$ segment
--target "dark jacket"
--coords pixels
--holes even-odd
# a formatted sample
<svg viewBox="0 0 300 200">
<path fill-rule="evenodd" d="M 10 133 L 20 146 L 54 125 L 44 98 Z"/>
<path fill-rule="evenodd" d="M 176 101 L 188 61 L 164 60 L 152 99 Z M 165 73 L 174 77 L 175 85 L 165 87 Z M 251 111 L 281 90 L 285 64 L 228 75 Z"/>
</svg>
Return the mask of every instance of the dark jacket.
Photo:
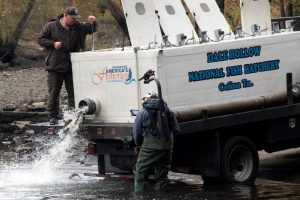
<svg viewBox="0 0 300 200">
<path fill-rule="evenodd" d="M 41 46 L 45 48 L 46 52 L 45 60 L 46 66 L 46 71 L 63 72 L 71 72 L 71 67 L 70 52 L 76 52 L 83 51 L 85 48 L 85 39 L 87 34 L 91 34 L 96 31 L 97 23 L 95 22 L 91 24 L 89 23 L 80 23 L 78 22 L 71 26 L 67 29 L 62 26 L 60 22 L 60 17 L 58 19 L 47 23 L 43 28 L 40 35 L 38 37 L 38 42 Z M 54 43 L 55 41 L 61 42 L 63 46 L 59 49 L 54 49 Z"/>
<path fill-rule="evenodd" d="M 133 135 L 136 145 L 141 146 L 142 146 L 143 140 L 143 136 L 151 134 L 154 130 L 154 129 L 152 125 L 151 119 L 146 109 L 151 110 L 157 111 L 156 113 L 158 116 L 159 112 L 158 112 L 161 107 L 161 101 L 155 98 L 151 98 L 143 103 L 143 107 L 138 113 L 136 117 L 134 126 L 133 127 Z M 171 110 L 169 110 L 167 106 L 163 101 L 164 105 L 163 108 L 167 114 L 168 118 L 169 126 L 169 128 L 172 134 L 179 134 L 181 131 L 178 123 L 176 118 L 174 114 Z"/>
</svg>

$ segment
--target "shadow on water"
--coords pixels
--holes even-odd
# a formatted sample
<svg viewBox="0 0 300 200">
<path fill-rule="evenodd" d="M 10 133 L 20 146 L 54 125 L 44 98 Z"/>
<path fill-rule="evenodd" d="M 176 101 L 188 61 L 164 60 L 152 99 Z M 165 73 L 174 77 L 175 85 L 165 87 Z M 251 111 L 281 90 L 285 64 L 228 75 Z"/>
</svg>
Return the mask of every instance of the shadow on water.
<svg viewBox="0 0 300 200">
<path fill-rule="evenodd" d="M 271 154 L 266 157 L 261 159 L 260 171 L 259 176 L 255 182 L 251 184 L 204 184 L 200 181 L 195 179 L 202 179 L 198 177 L 193 178 L 190 180 L 180 177 L 175 176 L 175 180 L 181 180 L 172 183 L 166 192 L 153 192 L 154 182 L 149 183 L 150 190 L 141 195 L 133 195 L 133 181 L 123 181 L 109 180 L 99 183 L 98 188 L 94 194 L 96 198 L 113 199 L 164 199 L 168 200 L 201 199 L 213 200 L 218 199 L 226 200 L 253 199 L 266 199 L 270 200 L 277 199 L 296 200 L 300 199 L 300 149 L 296 149 L 295 151 L 287 151 Z M 105 185 L 106 189 L 100 187 Z"/>
<path fill-rule="evenodd" d="M 268 157 L 262 160 L 261 159 L 260 174 L 259 172 L 260 177 L 262 177 L 270 180 L 287 182 L 300 184 L 300 153 L 299 149 L 295 149 L 295 150 L 284 151 L 279 153 L 274 153 L 272 157 Z"/>
<path fill-rule="evenodd" d="M 125 180 L 113 178 L 110 178 L 103 180 L 88 177 L 84 177 L 80 174 L 85 171 L 92 169 L 88 168 L 84 168 L 79 171 L 74 166 L 68 167 L 66 166 L 59 182 L 52 184 L 32 184 L 34 185 L 21 184 L 16 186 L 4 187 L 0 191 L 0 199 L 15 199 L 37 199 L 41 200 L 52 199 L 78 199 L 83 200 L 106 199 L 121 199 L 145 199 L 186 200 L 198 199 L 217 200 L 260 199 L 300 199 L 300 189 L 299 184 L 287 182 L 270 180 L 263 177 L 259 177 L 254 184 L 223 184 L 212 185 L 203 184 L 198 175 L 196 178 L 184 177 L 187 175 L 178 175 L 182 177 L 176 177 L 177 175 L 171 175 L 177 179 L 173 180 L 168 189 L 163 192 L 156 192 L 153 190 L 154 186 L 154 182 L 150 182 L 148 186 L 149 189 L 143 194 L 135 195 L 133 191 L 133 180 Z M 68 179 L 70 173 L 74 171 L 82 176 L 82 178 L 75 178 L 73 181 Z"/>
<path fill-rule="evenodd" d="M 180 182 L 175 182 L 165 192 L 157 192 L 151 189 L 150 189 L 142 194 L 133 194 L 133 181 L 123 180 L 107 180 L 105 181 L 100 181 L 81 187 L 81 192 L 73 196 L 74 197 L 85 200 L 96 199 L 154 199 L 177 200 L 190 200 L 194 199 L 217 200 L 215 199 L 228 200 L 253 199 L 299 199 L 300 195 L 300 190 L 299 185 L 281 183 L 263 180 L 259 180 L 253 184 L 237 184 L 215 185 L 197 185 Z M 155 186 L 151 182 L 150 187 Z M 75 189 L 71 187 L 71 192 Z"/>
</svg>

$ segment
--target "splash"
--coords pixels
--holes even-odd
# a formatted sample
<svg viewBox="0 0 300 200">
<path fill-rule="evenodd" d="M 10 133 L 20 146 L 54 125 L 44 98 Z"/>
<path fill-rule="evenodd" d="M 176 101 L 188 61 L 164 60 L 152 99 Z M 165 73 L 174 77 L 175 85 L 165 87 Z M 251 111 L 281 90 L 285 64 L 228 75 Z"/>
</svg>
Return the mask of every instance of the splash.
<svg viewBox="0 0 300 200">
<path fill-rule="evenodd" d="M 83 114 L 82 110 L 73 110 L 69 111 L 64 111 L 64 119 L 65 123 L 64 128 L 60 130 L 56 139 L 42 145 L 45 147 L 50 147 L 44 151 L 37 152 L 37 158 L 30 163 L 24 164 L 17 164 L 13 165 L 5 166 L 1 169 L 0 178 L 0 187 L 31 185 L 44 185 L 65 183 L 69 182 L 68 175 L 62 173 L 61 170 L 62 166 L 67 163 L 72 155 L 74 155 L 75 151 L 73 148 L 79 141 L 77 136 L 78 129 L 79 131 L 79 126 L 83 120 Z"/>
</svg>

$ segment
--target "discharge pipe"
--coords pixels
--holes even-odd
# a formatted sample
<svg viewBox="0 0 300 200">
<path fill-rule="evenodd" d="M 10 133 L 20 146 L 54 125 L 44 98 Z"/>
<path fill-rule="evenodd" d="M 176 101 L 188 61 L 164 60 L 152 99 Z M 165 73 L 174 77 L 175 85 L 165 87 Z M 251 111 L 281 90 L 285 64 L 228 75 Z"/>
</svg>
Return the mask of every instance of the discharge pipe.
<svg viewBox="0 0 300 200">
<path fill-rule="evenodd" d="M 82 100 L 81 100 L 78 105 L 78 108 L 84 112 L 85 114 L 90 115 L 95 114 L 99 112 L 100 112 L 100 107 L 101 109 L 99 101 L 93 99 L 89 99 L 87 98 Z"/>
<path fill-rule="evenodd" d="M 242 100 L 235 100 L 228 102 L 222 102 L 218 104 L 202 106 L 196 106 L 192 108 L 184 108 L 176 110 L 174 112 L 179 122 L 184 122 L 204 118 L 223 115 L 254 110 L 273 107 L 282 105 L 291 104 L 300 102 L 300 83 L 297 83 L 291 86 L 290 90 L 286 91 L 279 92 L 271 95 L 262 96 L 249 98 Z M 288 99 L 288 93 L 290 93 L 292 99 L 290 103 Z"/>
<path fill-rule="evenodd" d="M 227 102 L 221 102 L 217 104 L 212 105 L 200 106 L 196 106 L 192 108 L 184 108 L 176 110 L 174 112 L 179 122 L 184 122 L 204 118 L 217 116 L 242 112 L 253 110 L 266 108 L 281 105 L 285 103 L 287 99 L 286 91 L 281 93 L 278 93 L 273 95 L 256 97 L 252 98 L 248 98 L 243 100 L 235 100 Z"/>
</svg>

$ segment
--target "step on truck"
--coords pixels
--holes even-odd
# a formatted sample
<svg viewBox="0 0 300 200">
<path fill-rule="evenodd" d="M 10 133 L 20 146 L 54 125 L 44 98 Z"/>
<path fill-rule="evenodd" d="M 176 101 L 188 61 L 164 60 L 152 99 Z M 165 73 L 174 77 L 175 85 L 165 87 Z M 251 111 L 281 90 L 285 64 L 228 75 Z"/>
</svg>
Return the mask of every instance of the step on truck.
<svg viewBox="0 0 300 200">
<path fill-rule="evenodd" d="M 160 81 L 163 98 L 175 113 L 182 129 L 182 135 L 176 136 L 173 159 L 172 170 L 178 172 L 201 174 L 205 181 L 218 180 L 229 182 L 250 182 L 255 180 L 259 166 L 258 149 L 271 152 L 300 146 L 300 106 L 299 102 L 300 62 L 300 32 L 294 31 L 298 18 L 290 18 L 278 21 L 271 20 L 269 0 L 241 0 L 241 27 L 231 28 L 214 0 L 121 0 L 132 46 L 105 50 L 71 53 L 76 106 L 86 111 L 82 132 L 90 141 L 88 151 L 98 156 L 98 174 L 131 172 L 136 160 L 132 130 L 134 118 L 129 111 L 133 109 L 140 109 L 142 105 L 142 96 L 149 91 L 158 91 L 155 83 L 146 84 L 137 80 L 149 70 L 155 71 L 155 77 Z M 192 14 L 188 18 L 186 11 Z"/>
</svg>

